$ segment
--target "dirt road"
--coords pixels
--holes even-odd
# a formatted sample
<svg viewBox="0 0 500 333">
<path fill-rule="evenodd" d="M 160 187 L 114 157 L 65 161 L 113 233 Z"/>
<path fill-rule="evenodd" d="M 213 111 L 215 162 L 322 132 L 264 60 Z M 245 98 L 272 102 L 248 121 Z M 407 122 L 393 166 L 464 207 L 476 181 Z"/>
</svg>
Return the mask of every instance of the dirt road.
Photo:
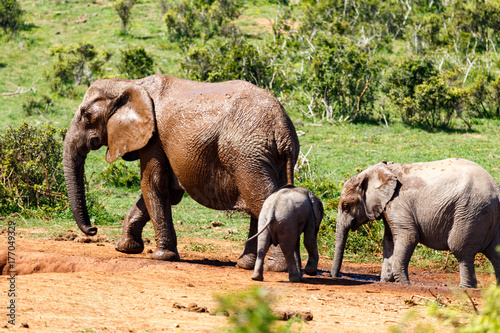
<svg viewBox="0 0 500 333">
<path fill-rule="evenodd" d="M 105 240 L 87 243 L 80 237 L 75 240 L 35 239 L 23 238 L 17 239 L 16 256 L 16 326 L 7 325 L 7 312 L 9 281 L 5 275 L 0 281 L 1 303 L 0 331 L 40 332 L 212 332 L 227 326 L 227 318 L 213 313 L 217 305 L 212 295 L 240 291 L 256 285 L 268 288 L 275 297 L 274 310 L 279 311 L 311 312 L 313 319 L 301 325 L 301 332 L 386 332 L 401 321 L 408 312 L 417 311 L 416 322 L 432 323 L 436 320 L 426 316 L 426 307 L 417 305 L 437 296 L 447 304 L 464 303 L 463 292 L 457 291 L 458 273 L 411 271 L 412 286 L 377 282 L 379 265 L 345 264 L 342 271 L 347 274 L 338 279 L 327 276 L 332 262 L 322 257 L 320 261 L 321 274 L 316 277 L 305 277 L 303 283 L 289 283 L 286 273 L 265 272 L 263 283 L 250 280 L 251 272 L 236 268 L 235 264 L 242 247 L 228 241 L 179 239 L 181 262 L 159 262 L 148 259 L 148 253 L 137 255 L 126 255 L 115 251 L 112 243 Z M 192 241 L 217 243 L 218 252 L 189 252 L 181 249 Z M 479 275 L 480 286 L 485 286 L 493 281 L 489 275 Z M 6 274 L 6 252 L 0 252 L 0 267 Z M 1 249 L 7 249 L 6 234 L 0 236 Z M 480 290 L 471 290 L 472 298 L 479 303 Z M 367 281 L 357 280 L 355 274 L 362 274 Z M 150 244 L 145 251 L 152 249 Z"/>
</svg>

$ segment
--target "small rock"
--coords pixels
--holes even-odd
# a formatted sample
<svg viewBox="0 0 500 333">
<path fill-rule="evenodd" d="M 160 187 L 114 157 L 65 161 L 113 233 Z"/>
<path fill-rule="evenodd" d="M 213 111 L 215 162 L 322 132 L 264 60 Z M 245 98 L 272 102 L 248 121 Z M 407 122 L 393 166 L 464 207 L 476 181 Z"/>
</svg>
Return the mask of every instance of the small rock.
<svg viewBox="0 0 500 333">
<path fill-rule="evenodd" d="M 29 328 L 29 326 L 27 322 L 25 322 L 21 324 L 21 327 L 24 328 Z"/>
</svg>

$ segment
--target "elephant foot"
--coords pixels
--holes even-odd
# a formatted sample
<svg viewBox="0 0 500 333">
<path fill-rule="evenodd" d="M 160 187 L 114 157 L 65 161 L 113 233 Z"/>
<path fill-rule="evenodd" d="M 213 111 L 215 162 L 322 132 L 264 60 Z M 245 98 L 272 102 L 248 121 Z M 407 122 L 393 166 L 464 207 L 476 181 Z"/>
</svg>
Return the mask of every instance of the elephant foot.
<svg viewBox="0 0 500 333">
<path fill-rule="evenodd" d="M 383 282 L 395 282 L 394 276 L 391 274 L 389 275 L 385 274 L 387 275 L 382 274 L 381 277 L 380 281 Z"/>
<path fill-rule="evenodd" d="M 312 276 L 316 276 L 317 274 L 317 267 L 306 265 L 305 270 L 304 270 L 307 275 Z"/>
<path fill-rule="evenodd" d="M 254 268 L 255 263 L 256 259 L 256 255 L 252 253 L 247 253 L 249 254 L 242 254 L 238 260 L 237 259 L 236 267 L 249 270 L 253 270 Z"/>
<path fill-rule="evenodd" d="M 135 254 L 142 253 L 144 249 L 144 244 L 141 238 L 140 242 L 136 241 L 130 238 L 124 238 L 123 236 L 116 242 L 115 247 L 115 249 L 120 252 L 130 254 Z"/>
<path fill-rule="evenodd" d="M 156 260 L 171 261 L 179 261 L 180 257 L 177 251 L 169 251 L 171 250 L 157 248 L 151 255 L 151 258 Z"/>
<path fill-rule="evenodd" d="M 279 246 L 271 246 L 267 256 L 267 259 L 265 263 L 264 268 L 265 271 L 280 272 L 286 272 L 287 270 L 287 266 L 285 258 Z"/>
<path fill-rule="evenodd" d="M 253 273 L 251 277 L 253 279 L 251 280 L 259 281 L 263 281 L 263 274 L 259 274 L 257 271 L 257 273 Z"/>
<path fill-rule="evenodd" d="M 289 274 L 289 281 L 292 282 L 301 282 L 302 280 L 302 275 L 300 274 Z"/>
</svg>

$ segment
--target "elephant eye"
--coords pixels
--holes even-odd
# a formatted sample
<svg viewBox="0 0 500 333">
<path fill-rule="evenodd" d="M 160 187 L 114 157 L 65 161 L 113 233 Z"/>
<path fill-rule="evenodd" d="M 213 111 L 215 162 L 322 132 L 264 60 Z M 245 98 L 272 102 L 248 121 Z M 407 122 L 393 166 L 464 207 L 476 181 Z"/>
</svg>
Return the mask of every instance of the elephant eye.
<svg viewBox="0 0 500 333">
<path fill-rule="evenodd" d="M 89 113 L 87 109 L 82 109 L 81 114 L 81 116 L 86 123 L 90 123 L 91 117 L 90 111 Z"/>
</svg>

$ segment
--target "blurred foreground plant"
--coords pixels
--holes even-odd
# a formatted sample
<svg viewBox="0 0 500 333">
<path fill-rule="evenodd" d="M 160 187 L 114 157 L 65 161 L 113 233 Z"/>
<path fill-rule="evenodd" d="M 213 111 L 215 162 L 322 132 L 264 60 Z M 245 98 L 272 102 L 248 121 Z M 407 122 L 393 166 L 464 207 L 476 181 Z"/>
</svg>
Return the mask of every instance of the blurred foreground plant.
<svg viewBox="0 0 500 333">
<path fill-rule="evenodd" d="M 222 313 L 227 316 L 231 327 L 227 329 L 228 332 L 241 333 L 249 333 L 292 332 L 292 324 L 301 319 L 293 319 L 288 321 L 286 325 L 276 325 L 278 318 L 273 312 L 271 308 L 273 298 L 268 289 L 257 287 L 237 293 L 226 295 L 216 295 L 215 297 L 218 304 L 217 313 Z"/>
</svg>

